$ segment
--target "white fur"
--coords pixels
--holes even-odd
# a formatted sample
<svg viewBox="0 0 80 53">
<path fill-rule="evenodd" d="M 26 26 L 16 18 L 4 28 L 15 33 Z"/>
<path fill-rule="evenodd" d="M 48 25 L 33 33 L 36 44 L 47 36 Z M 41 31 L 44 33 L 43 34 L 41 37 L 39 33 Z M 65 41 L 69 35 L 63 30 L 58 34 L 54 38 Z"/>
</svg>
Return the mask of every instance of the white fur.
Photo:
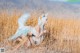
<svg viewBox="0 0 80 53">
<path fill-rule="evenodd" d="M 22 35 L 26 36 L 27 34 L 31 29 L 31 27 L 29 26 L 25 26 L 26 21 L 27 21 L 30 16 L 30 14 L 26 13 L 27 14 L 23 14 L 18 20 L 19 27 L 18 28 L 15 34 L 10 37 L 9 40 L 14 40 L 20 36 Z"/>
<path fill-rule="evenodd" d="M 25 24 L 28 19 L 30 15 L 31 14 L 25 14 L 21 16 L 18 20 L 18 22 L 19 26 L 16 32 L 13 36 L 8 39 L 10 40 L 14 40 L 20 36 L 23 36 L 21 35 L 25 36 L 30 32 L 36 36 L 32 37 L 31 38 L 34 44 L 36 40 L 37 44 L 35 45 L 38 45 L 43 41 L 44 37 L 43 32 L 44 34 L 44 26 L 47 21 L 47 15 L 49 14 L 42 15 L 42 19 L 39 18 L 38 20 L 38 24 L 35 26 L 39 26 L 40 30 L 40 34 L 38 31 L 36 31 L 35 27 L 27 26 L 25 26 Z M 28 43 L 28 42 L 27 41 L 27 43 Z"/>
</svg>

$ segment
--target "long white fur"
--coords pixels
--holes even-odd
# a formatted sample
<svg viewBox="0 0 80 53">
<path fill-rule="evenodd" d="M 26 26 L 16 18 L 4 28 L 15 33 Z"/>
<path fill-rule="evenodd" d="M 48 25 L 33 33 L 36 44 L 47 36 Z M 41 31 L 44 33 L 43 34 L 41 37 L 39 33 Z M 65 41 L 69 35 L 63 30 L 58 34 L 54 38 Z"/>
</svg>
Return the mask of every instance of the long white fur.
<svg viewBox="0 0 80 53">
<path fill-rule="evenodd" d="M 38 24 L 37 24 L 39 27 L 41 31 L 40 32 L 40 33 L 36 31 L 35 27 L 27 26 L 25 26 L 26 21 L 27 21 L 30 16 L 30 14 L 23 14 L 18 20 L 18 21 L 19 26 L 15 34 L 8 39 L 10 40 L 14 40 L 20 36 L 24 35 L 25 37 L 29 31 L 30 32 L 35 35 L 35 37 L 31 37 L 32 41 L 35 42 L 36 40 L 37 44 L 35 45 L 38 45 L 43 41 L 44 37 L 45 36 L 41 34 L 44 34 L 41 32 L 44 32 L 44 26 L 47 21 L 47 15 L 49 14 L 42 15 L 42 16 L 41 20 L 39 17 L 38 22 Z"/>
<path fill-rule="evenodd" d="M 15 34 L 10 37 L 9 40 L 14 40 L 20 36 L 22 35 L 26 36 L 27 34 L 31 29 L 29 26 L 25 26 L 26 21 L 29 19 L 30 15 L 31 14 L 25 13 L 27 14 L 23 14 L 18 20 L 18 25 L 19 23 L 18 27 L 19 26 Z"/>
<path fill-rule="evenodd" d="M 19 27 L 24 27 L 27 20 L 29 19 L 30 15 L 31 14 L 26 13 L 22 15 L 18 20 Z"/>
</svg>

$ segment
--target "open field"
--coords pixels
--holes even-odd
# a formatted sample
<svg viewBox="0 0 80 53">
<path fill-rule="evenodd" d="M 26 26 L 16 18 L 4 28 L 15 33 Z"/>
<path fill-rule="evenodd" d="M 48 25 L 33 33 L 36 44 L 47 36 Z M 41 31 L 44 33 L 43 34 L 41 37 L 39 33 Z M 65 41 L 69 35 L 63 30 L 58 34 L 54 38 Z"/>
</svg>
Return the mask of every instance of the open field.
<svg viewBox="0 0 80 53">
<path fill-rule="evenodd" d="M 80 53 L 80 20 L 79 19 L 67 18 L 69 19 L 65 18 L 57 18 L 53 16 L 48 15 L 50 16 L 48 16 L 48 21 L 46 25 L 45 24 L 45 29 L 47 29 L 48 33 L 45 35 L 47 35 L 44 41 L 38 46 L 32 47 L 26 50 L 25 47 L 26 46 L 24 46 L 20 48 L 16 51 L 14 52 L 19 53 L 20 53 L 20 51 L 25 53 L 29 52 L 27 53 L 39 53 L 37 52 L 42 53 Z M 13 34 L 15 33 L 17 28 L 18 28 L 18 23 L 17 22 L 18 18 L 23 14 L 20 12 L 16 12 L 11 15 L 6 13 L 7 12 L 2 12 L 4 13 L 0 13 L 0 42 L 4 44 L 0 44 L 0 47 L 7 46 L 7 44 L 5 44 L 5 42 L 6 40 L 7 42 L 7 38 L 8 38 Z M 38 18 L 41 14 L 42 13 L 34 12 L 33 11 L 33 15 L 31 12 L 31 17 L 30 18 L 25 25 L 29 25 L 34 26 L 37 24 L 37 16 Z"/>
</svg>

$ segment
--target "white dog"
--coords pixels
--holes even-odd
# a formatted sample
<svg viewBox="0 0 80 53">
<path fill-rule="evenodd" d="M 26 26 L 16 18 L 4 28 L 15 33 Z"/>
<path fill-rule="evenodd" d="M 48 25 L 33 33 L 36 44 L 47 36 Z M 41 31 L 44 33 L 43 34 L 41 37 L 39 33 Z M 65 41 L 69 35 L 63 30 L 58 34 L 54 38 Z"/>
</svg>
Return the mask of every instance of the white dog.
<svg viewBox="0 0 80 53">
<path fill-rule="evenodd" d="M 39 17 L 38 22 L 38 24 L 34 27 L 29 26 L 25 26 L 26 21 L 27 21 L 30 16 L 31 15 L 27 13 L 27 14 L 22 15 L 18 20 L 19 27 L 18 28 L 16 32 L 13 36 L 9 38 L 10 42 L 12 39 L 13 41 L 20 37 L 23 37 L 27 36 L 28 34 L 32 37 L 29 38 L 29 41 L 27 41 L 27 45 L 29 46 L 35 44 L 35 45 L 39 45 L 43 40 L 44 39 L 44 35 L 42 34 L 46 33 L 46 30 L 44 30 L 44 25 L 46 24 L 47 20 L 47 15 L 49 14 L 42 15 L 42 16 L 41 20 Z M 25 38 L 23 38 L 23 39 L 24 39 Z M 20 38 L 20 40 L 21 40 L 21 39 Z M 19 46 L 18 45 L 18 47 L 19 47 Z"/>
</svg>

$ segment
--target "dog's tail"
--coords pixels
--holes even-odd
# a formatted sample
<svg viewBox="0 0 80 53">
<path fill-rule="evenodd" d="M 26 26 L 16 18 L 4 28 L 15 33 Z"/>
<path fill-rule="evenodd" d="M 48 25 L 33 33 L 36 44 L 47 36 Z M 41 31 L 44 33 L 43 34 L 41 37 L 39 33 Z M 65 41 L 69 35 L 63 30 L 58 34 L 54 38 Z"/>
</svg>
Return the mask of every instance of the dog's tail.
<svg viewBox="0 0 80 53">
<path fill-rule="evenodd" d="M 30 16 L 30 14 L 28 13 L 24 14 L 18 19 L 18 21 L 19 27 L 23 27 Z"/>
<path fill-rule="evenodd" d="M 25 28 L 25 24 L 28 19 L 30 15 L 31 14 L 25 13 L 27 14 L 23 14 L 18 20 L 19 27 L 18 28 L 15 34 L 11 36 L 8 40 L 12 40 L 17 38 L 18 37 L 22 35 L 20 34 L 24 35 L 22 34 L 26 35 L 28 30 L 28 29 L 27 25 Z M 26 28 L 27 28 L 27 29 L 26 30 Z"/>
</svg>

